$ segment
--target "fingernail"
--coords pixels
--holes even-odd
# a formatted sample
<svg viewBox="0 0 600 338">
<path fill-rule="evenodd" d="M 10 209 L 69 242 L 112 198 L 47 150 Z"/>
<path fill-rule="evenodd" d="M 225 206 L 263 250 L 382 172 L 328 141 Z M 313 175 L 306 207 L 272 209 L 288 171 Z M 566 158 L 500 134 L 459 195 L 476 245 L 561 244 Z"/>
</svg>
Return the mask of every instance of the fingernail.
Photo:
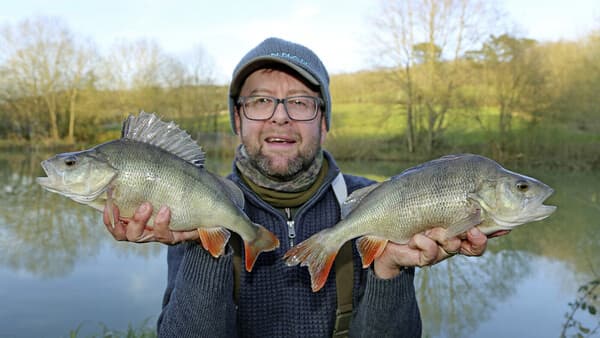
<svg viewBox="0 0 600 338">
<path fill-rule="evenodd" d="M 136 213 L 146 213 L 148 209 L 149 208 L 147 203 L 145 202 L 141 204 L 136 211 Z"/>
<path fill-rule="evenodd" d="M 167 206 L 163 206 L 165 205 L 161 206 L 158 212 L 157 216 L 161 216 L 162 217 L 166 216 L 167 208 Z"/>
</svg>

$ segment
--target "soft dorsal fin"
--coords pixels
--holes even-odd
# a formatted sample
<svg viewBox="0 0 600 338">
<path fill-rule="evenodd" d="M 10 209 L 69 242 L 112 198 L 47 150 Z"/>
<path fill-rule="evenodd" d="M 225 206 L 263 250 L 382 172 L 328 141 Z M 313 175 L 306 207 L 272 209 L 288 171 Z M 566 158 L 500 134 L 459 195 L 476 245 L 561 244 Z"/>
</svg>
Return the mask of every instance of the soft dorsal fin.
<svg viewBox="0 0 600 338">
<path fill-rule="evenodd" d="M 355 190 L 344 202 L 341 206 L 341 218 L 343 219 L 353 210 L 354 210 L 364 197 L 366 196 L 373 190 L 381 185 L 381 183 L 376 183 L 369 186 L 359 189 Z"/>
<path fill-rule="evenodd" d="M 204 167 L 205 154 L 201 147 L 195 142 L 187 132 L 181 129 L 173 122 L 164 122 L 154 114 L 141 111 L 138 116 L 131 115 L 124 121 L 122 129 L 121 138 L 138 141 L 155 146 L 174 154 L 197 167 Z"/>
<path fill-rule="evenodd" d="M 245 198 L 243 193 L 241 189 L 233 182 L 229 179 L 218 176 L 216 177 L 221 183 L 227 196 L 228 196 L 237 207 L 243 210 L 245 202 Z"/>
</svg>

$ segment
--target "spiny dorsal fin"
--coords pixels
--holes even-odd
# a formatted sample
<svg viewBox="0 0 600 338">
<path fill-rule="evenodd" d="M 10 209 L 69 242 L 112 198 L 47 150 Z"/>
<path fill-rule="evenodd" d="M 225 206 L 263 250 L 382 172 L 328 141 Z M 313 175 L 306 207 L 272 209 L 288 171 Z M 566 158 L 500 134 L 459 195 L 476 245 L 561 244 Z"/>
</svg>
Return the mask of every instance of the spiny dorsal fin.
<svg viewBox="0 0 600 338">
<path fill-rule="evenodd" d="M 141 111 L 138 116 L 130 115 L 123 123 L 121 138 L 138 141 L 155 146 L 174 154 L 197 167 L 204 167 L 205 154 L 201 147 L 196 143 L 186 131 L 182 130 L 173 122 L 165 122 L 161 120 L 154 114 Z"/>
</svg>

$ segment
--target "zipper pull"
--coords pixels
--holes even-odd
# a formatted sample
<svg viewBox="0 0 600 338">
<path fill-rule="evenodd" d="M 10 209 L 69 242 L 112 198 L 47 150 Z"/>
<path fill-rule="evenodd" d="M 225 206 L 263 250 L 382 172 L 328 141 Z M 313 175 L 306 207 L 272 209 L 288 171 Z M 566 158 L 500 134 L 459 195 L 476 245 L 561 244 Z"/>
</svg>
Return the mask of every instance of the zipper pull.
<svg viewBox="0 0 600 338">
<path fill-rule="evenodd" d="M 294 240 L 296 236 L 295 227 L 295 223 L 292 219 L 291 212 L 290 208 L 285 208 L 285 212 L 287 217 L 288 235 L 290 247 L 294 247 Z"/>
</svg>

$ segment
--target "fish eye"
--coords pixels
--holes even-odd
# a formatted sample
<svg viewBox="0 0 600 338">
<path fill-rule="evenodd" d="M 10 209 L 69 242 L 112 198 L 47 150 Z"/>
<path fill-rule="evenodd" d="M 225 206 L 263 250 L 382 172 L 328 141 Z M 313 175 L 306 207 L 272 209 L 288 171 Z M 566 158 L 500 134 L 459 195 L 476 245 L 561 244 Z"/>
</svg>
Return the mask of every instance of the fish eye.
<svg viewBox="0 0 600 338">
<path fill-rule="evenodd" d="M 520 182 L 517 182 L 516 186 L 519 191 L 523 192 L 527 191 L 529 187 L 528 183 L 523 181 L 518 181 Z"/>
<path fill-rule="evenodd" d="M 74 157 L 66 157 L 64 161 L 65 165 L 70 166 L 72 166 L 76 164 L 77 162 L 76 158 Z"/>
</svg>

